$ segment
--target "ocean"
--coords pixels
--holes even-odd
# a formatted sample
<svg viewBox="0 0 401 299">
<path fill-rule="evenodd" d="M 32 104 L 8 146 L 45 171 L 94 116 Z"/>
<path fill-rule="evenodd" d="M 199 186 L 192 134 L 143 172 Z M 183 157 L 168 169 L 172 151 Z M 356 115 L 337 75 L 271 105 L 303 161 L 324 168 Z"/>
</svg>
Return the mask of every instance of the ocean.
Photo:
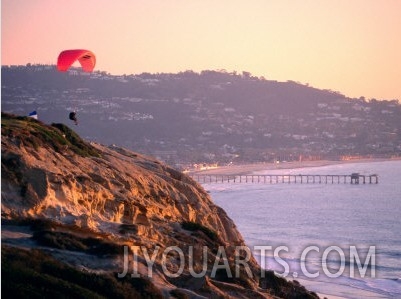
<svg viewBox="0 0 401 299">
<path fill-rule="evenodd" d="M 261 265 L 288 279 L 298 281 L 309 289 L 330 298 L 401 298 L 401 161 L 383 161 L 385 162 L 349 163 L 318 167 L 267 170 L 254 174 L 350 174 L 355 172 L 366 175 L 379 174 L 379 183 L 354 185 L 341 183 L 318 184 L 280 183 L 275 184 L 226 182 L 203 184 L 215 203 L 223 208 L 234 221 L 245 240 L 246 245 L 250 248 Z"/>
</svg>

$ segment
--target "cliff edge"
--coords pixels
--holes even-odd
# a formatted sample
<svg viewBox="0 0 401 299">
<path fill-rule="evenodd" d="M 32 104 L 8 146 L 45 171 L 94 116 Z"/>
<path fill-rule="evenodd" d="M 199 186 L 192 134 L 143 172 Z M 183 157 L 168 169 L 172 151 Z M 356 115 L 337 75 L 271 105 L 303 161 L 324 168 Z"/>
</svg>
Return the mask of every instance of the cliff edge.
<svg viewBox="0 0 401 299">
<path fill-rule="evenodd" d="M 233 222 L 221 208 L 215 205 L 202 187 L 187 176 L 152 158 L 115 146 L 107 147 L 99 144 L 86 142 L 64 124 L 46 125 L 32 118 L 2 114 L 1 167 L 2 263 L 2 275 L 9 278 L 1 283 L 8 291 L 35 297 L 36 292 L 44 297 L 65 294 L 77 297 L 167 298 L 318 298 L 295 282 L 289 282 L 268 272 L 263 272 L 245 246 L 244 241 Z M 24 280 L 18 284 L 18 278 Z"/>
</svg>

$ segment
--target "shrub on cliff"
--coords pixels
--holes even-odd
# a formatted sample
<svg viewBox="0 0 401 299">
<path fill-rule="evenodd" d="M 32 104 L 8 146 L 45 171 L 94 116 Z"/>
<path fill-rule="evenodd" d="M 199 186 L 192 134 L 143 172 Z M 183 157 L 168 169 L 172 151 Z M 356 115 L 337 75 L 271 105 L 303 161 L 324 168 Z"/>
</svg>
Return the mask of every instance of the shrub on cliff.
<svg viewBox="0 0 401 299">
<path fill-rule="evenodd" d="M 41 147 L 52 147 L 56 152 L 63 153 L 68 149 L 77 154 L 84 157 L 93 156 L 99 157 L 100 155 L 99 151 L 83 140 L 72 130 L 63 124 L 53 124 L 50 126 L 30 117 L 16 116 L 5 113 L 1 113 L 2 136 L 8 136 L 14 139 L 17 144 L 23 144 L 24 146 L 33 148 L 37 150 Z"/>
<path fill-rule="evenodd" d="M 201 224 L 194 222 L 189 221 L 185 221 L 181 223 L 182 228 L 189 231 L 200 231 L 202 232 L 213 241 L 218 241 L 218 236 L 216 232 L 205 226 Z"/>
<path fill-rule="evenodd" d="M 92 237 L 84 238 L 76 236 L 76 235 L 64 232 L 42 231 L 38 231 L 33 234 L 33 239 L 43 246 L 46 246 L 64 250 L 79 251 L 99 256 L 108 255 L 116 255 L 122 253 L 122 248 L 120 245 L 101 240 L 101 239 Z"/>
<path fill-rule="evenodd" d="M 26 250 L 14 248 L 6 246 L 2 246 L 1 250 L 2 268 L 2 294 L 12 294 L 12 298 L 153 298 L 157 299 L 162 298 L 162 294 L 148 279 L 140 278 L 118 279 L 116 275 L 108 274 L 98 274 L 80 271 L 55 259 L 39 250 Z"/>
</svg>

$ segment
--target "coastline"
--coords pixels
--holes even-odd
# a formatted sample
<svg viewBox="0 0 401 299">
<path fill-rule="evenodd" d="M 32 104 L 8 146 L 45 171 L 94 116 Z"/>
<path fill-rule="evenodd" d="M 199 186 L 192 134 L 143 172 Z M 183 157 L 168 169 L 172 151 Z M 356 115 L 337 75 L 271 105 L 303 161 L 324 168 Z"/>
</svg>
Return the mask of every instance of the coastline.
<svg viewBox="0 0 401 299">
<path fill-rule="evenodd" d="M 275 164 L 271 163 L 262 163 L 227 166 L 197 172 L 200 174 L 215 174 L 220 175 L 245 174 L 269 173 L 269 170 L 282 170 L 278 173 L 286 173 L 286 169 L 290 170 L 294 169 L 297 174 L 297 168 L 305 168 L 298 171 L 300 172 L 309 172 L 306 167 L 317 168 L 310 171 L 313 173 L 319 172 L 320 167 L 325 167 L 322 169 L 332 169 L 323 166 L 331 166 L 340 170 L 345 169 L 346 173 L 350 173 L 354 170 L 370 171 L 377 171 L 384 176 L 393 178 L 389 182 L 394 185 L 394 173 L 390 171 L 386 172 L 380 171 L 390 166 L 394 169 L 393 162 L 398 167 L 401 159 L 363 159 L 343 161 L 319 161 L 291 162 Z M 264 219 L 265 215 L 264 212 L 258 212 L 251 214 L 254 216 L 249 222 L 245 219 L 251 216 L 240 216 L 248 213 L 243 213 L 239 207 L 241 200 L 230 201 L 226 200 L 236 196 L 236 191 L 240 191 L 238 196 L 242 199 L 246 199 L 246 208 L 248 209 L 261 207 L 259 211 L 267 211 L 265 206 L 259 204 L 265 201 L 265 197 L 270 197 L 276 204 L 278 196 L 273 192 L 265 192 L 264 187 L 250 188 L 250 190 L 257 191 L 260 196 L 256 196 L 254 202 L 247 191 L 248 187 L 237 188 L 236 185 L 231 191 L 231 187 L 224 185 L 222 189 L 218 184 L 215 188 L 210 185 L 207 185 L 215 202 L 214 195 L 220 194 L 220 203 L 223 202 L 229 202 L 226 206 L 234 211 L 233 216 L 239 217 L 239 220 L 235 218 L 236 222 L 245 223 L 244 229 L 249 232 L 253 228 L 251 223 L 256 223 L 255 219 Z M 298 281 L 309 290 L 315 291 L 321 298 L 336 299 L 371 298 L 390 298 L 386 292 L 390 293 L 392 288 L 387 288 L 386 283 L 394 283 L 391 281 L 379 281 L 375 287 L 370 287 L 369 284 L 364 285 L 342 284 L 331 283 L 327 286 L 323 286 L 325 282 L 309 280 L 305 282 L 298 278 Z M 380 199 L 389 198 L 384 190 L 389 186 L 387 182 L 386 187 L 377 188 L 377 186 L 373 187 L 364 194 L 372 194 L 370 197 L 374 203 L 375 199 Z M 349 198 L 346 196 L 348 192 L 342 192 L 344 203 L 350 203 Z M 256 227 L 255 232 L 259 232 L 263 222 L 258 222 Z M 252 234 L 249 240 L 260 240 L 259 236 Z M 325 192 L 316 196 L 326 197 Z M 307 203 L 312 193 L 308 193 Z M 334 199 L 334 196 L 327 196 L 327 198 Z M 298 193 L 293 198 L 299 198 Z M 371 214 L 376 214 L 373 208 Z M 375 242 L 369 244 L 383 244 Z M 393 188 L 398 190 L 399 195 L 400 188 Z M 281 213 L 273 213 L 276 215 L 281 215 Z M 386 290 L 380 294 L 381 289 Z M 359 191 L 354 193 L 363 194 Z M 352 208 L 358 209 L 357 205 Z M 253 207 L 250 202 L 255 203 Z M 221 196 L 221 195 L 228 194 L 228 196 Z M 251 211 L 258 211 L 255 208 Z M 271 238 L 268 234 L 266 238 Z M 351 231 L 353 226 L 348 229 Z M 276 188 L 281 190 L 285 188 Z M 279 193 L 280 196 L 285 193 Z M 364 197 L 355 197 L 359 199 Z M 340 208 L 341 204 L 336 206 Z M 373 207 L 377 207 L 376 203 Z M 360 240 L 356 237 L 355 240 Z M 316 291 L 315 286 L 318 286 Z M 213 193 L 217 190 L 216 194 Z M 280 206 L 279 204 L 274 206 Z"/>
<path fill-rule="evenodd" d="M 188 172 L 189 175 L 198 174 L 223 175 L 243 175 L 252 174 L 256 172 L 269 170 L 288 169 L 306 168 L 313 167 L 318 167 L 334 165 L 342 164 L 363 163 L 393 161 L 401 160 L 401 159 L 380 159 L 376 158 L 374 159 L 366 159 L 346 160 L 342 161 L 338 160 L 328 160 L 306 161 L 301 161 L 274 163 L 256 163 L 220 166 L 213 168 L 202 170 L 197 170 Z"/>
</svg>

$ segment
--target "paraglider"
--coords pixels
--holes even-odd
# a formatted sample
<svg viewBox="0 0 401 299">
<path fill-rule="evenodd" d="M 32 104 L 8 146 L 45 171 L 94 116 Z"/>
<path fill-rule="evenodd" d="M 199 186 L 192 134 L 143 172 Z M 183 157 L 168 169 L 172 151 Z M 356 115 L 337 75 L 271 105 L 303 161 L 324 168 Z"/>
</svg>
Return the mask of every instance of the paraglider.
<svg viewBox="0 0 401 299">
<path fill-rule="evenodd" d="M 79 62 L 84 72 L 92 72 L 95 66 L 96 62 L 96 58 L 93 52 L 88 50 L 80 49 L 73 49 L 71 50 L 65 50 L 60 53 L 57 60 L 57 67 L 58 71 L 65 72 L 77 61 Z M 76 111 L 74 111 L 69 113 L 69 119 L 74 121 L 75 125 L 78 125 L 78 119 L 77 121 Z"/>
<path fill-rule="evenodd" d="M 57 69 L 60 71 L 67 71 L 71 66 L 73 64 L 77 61 L 81 64 L 82 68 L 85 72 L 92 72 L 95 66 L 96 62 L 96 58 L 93 52 L 87 50 L 81 49 L 74 49 L 72 50 L 66 50 L 61 52 L 58 57 L 57 64 Z"/>
</svg>

